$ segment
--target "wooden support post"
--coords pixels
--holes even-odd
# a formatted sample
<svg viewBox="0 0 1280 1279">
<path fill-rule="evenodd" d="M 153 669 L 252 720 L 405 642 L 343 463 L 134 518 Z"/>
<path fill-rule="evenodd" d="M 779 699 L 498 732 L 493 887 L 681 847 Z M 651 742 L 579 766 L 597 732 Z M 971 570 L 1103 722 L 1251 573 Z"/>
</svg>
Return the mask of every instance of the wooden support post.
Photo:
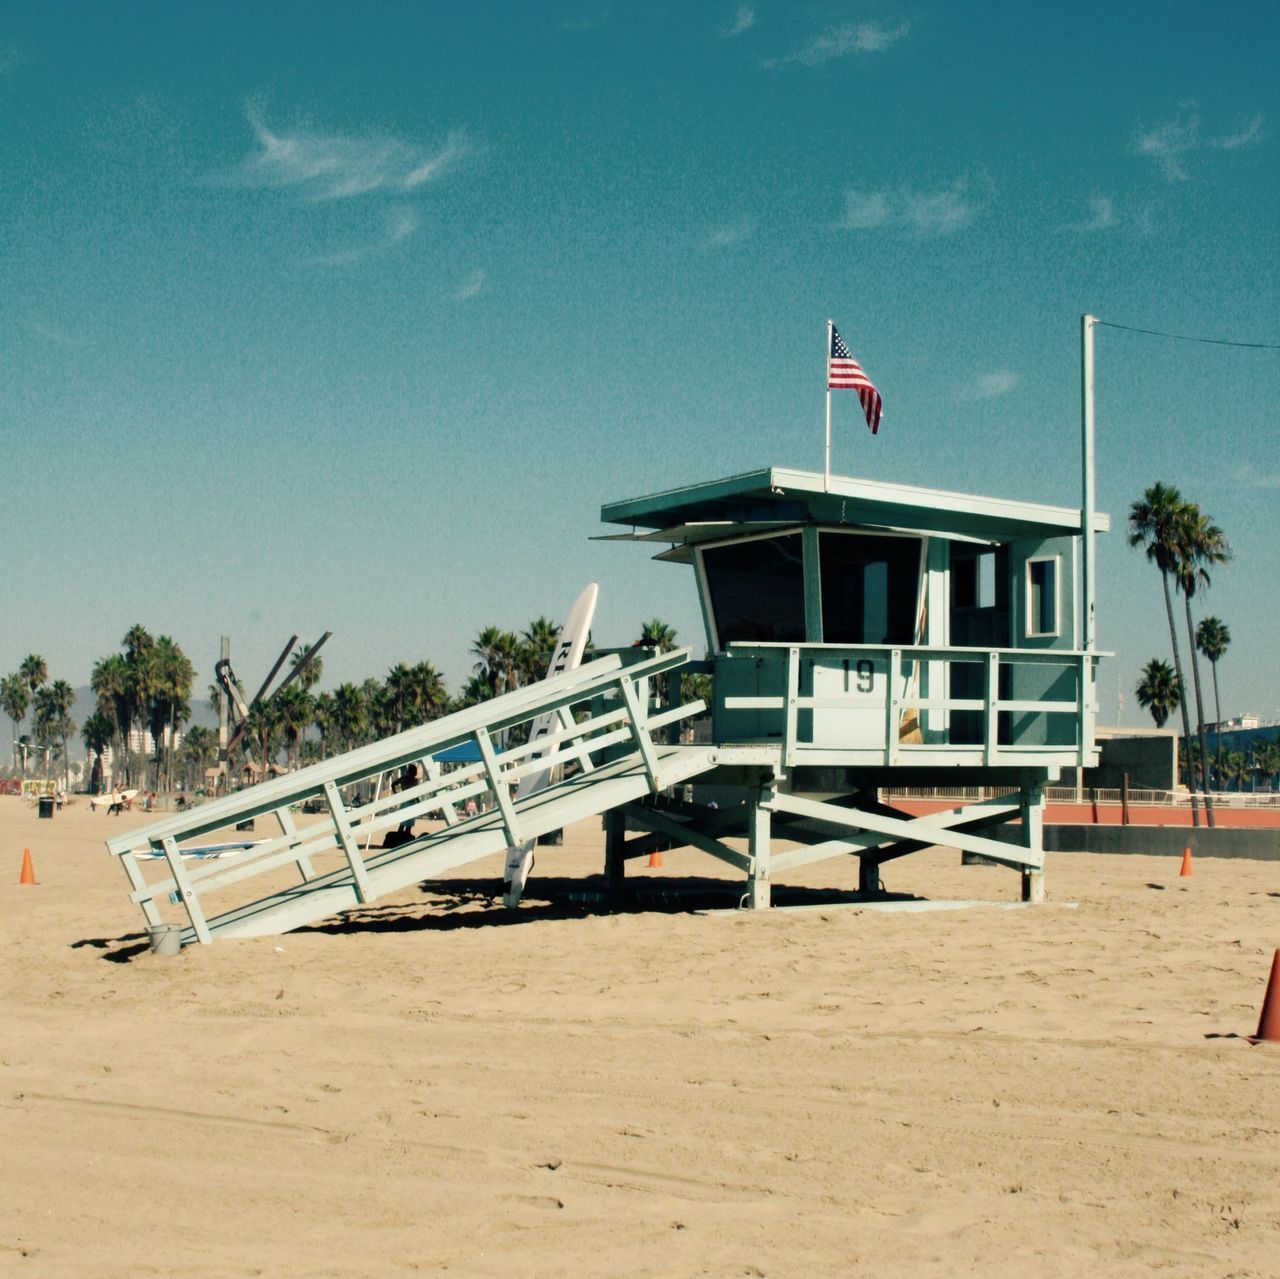
<svg viewBox="0 0 1280 1279">
<path fill-rule="evenodd" d="M 784 727 L 782 743 L 782 765 L 787 771 L 793 766 L 798 734 L 798 708 L 800 677 L 800 653 L 797 647 L 788 648 L 784 716 Z"/>
<path fill-rule="evenodd" d="M 434 757 L 427 755 L 421 761 L 425 779 L 433 782 L 439 780 L 442 775 L 442 769 Z M 445 800 L 440 807 L 440 813 L 447 827 L 451 827 L 459 824 L 459 819 L 452 803 Z"/>
<path fill-rule="evenodd" d="M 643 700 L 630 680 L 624 677 L 619 682 L 619 690 L 627 712 L 628 727 L 640 755 L 643 767 L 651 789 L 656 792 L 658 788 L 657 783 L 658 761 L 648 729 L 647 692 Z"/>
<path fill-rule="evenodd" d="M 898 763 L 898 750 L 901 726 L 902 700 L 898 693 L 901 675 L 901 651 L 893 648 L 889 653 L 886 668 L 886 696 L 885 763 L 891 766 Z"/>
<path fill-rule="evenodd" d="M 881 863 L 878 857 L 865 855 L 859 858 L 859 896 L 872 898 L 880 896 L 879 872 Z"/>
<path fill-rule="evenodd" d="M 753 794 L 750 802 L 748 821 L 749 851 L 751 858 L 751 868 L 748 874 L 748 901 L 750 909 L 770 909 L 771 902 L 771 811 L 763 805 L 772 798 L 772 788 L 762 787 Z"/>
<path fill-rule="evenodd" d="M 147 893 L 149 887 L 132 851 L 121 854 L 119 858 L 134 893 Z M 159 925 L 164 922 L 161 914 L 150 896 L 143 896 L 138 900 L 148 927 Z"/>
<path fill-rule="evenodd" d="M 1030 855 L 1027 861 L 1037 863 L 1037 868 L 1024 870 L 1021 874 L 1021 901 L 1042 903 L 1045 899 L 1044 870 L 1044 844 L 1043 839 L 1045 802 L 1043 788 L 1032 786 L 1022 789 L 1022 821 L 1025 845 Z"/>
<path fill-rule="evenodd" d="M 324 783 L 324 792 L 338 839 L 342 847 L 352 874 L 354 890 L 358 901 L 363 904 L 373 900 L 376 895 L 372 890 L 361 854 L 356 841 L 338 788 L 334 781 L 329 780 Z"/>
<path fill-rule="evenodd" d="M 1129 774 L 1125 771 L 1122 775 L 1121 797 L 1122 807 L 1122 825 L 1126 826 L 1130 824 L 1129 802 Z"/>
<path fill-rule="evenodd" d="M 212 939 L 203 911 L 194 888 L 186 872 L 175 838 L 170 836 L 163 838 L 162 843 L 170 870 L 178 889 L 179 897 L 186 910 L 196 937 L 202 944 L 208 944 Z"/>
<path fill-rule="evenodd" d="M 985 666 L 984 753 L 984 764 L 991 767 L 996 761 L 999 748 L 998 736 L 999 724 L 997 705 L 999 694 L 999 655 L 994 652 L 989 652 Z"/>
<path fill-rule="evenodd" d="M 499 810 L 509 847 L 515 847 L 526 842 L 516 814 L 510 787 L 504 778 L 488 730 L 480 727 L 475 734 L 475 740 L 484 764 L 490 789 Z"/>
<path fill-rule="evenodd" d="M 1028 870 L 1021 873 L 1021 901 L 1031 903 L 1043 903 L 1045 899 L 1044 870 Z"/>
<path fill-rule="evenodd" d="M 275 815 L 282 833 L 290 838 L 292 847 L 296 847 L 299 842 L 298 836 L 299 832 L 290 809 L 286 805 L 276 810 Z M 315 873 L 309 857 L 304 852 L 295 859 L 302 881 L 306 882 L 313 878 Z"/>
<path fill-rule="evenodd" d="M 603 819 L 605 834 L 605 874 L 607 890 L 612 893 L 620 892 L 624 886 L 625 874 L 625 816 L 619 809 L 612 809 L 605 812 Z"/>
</svg>

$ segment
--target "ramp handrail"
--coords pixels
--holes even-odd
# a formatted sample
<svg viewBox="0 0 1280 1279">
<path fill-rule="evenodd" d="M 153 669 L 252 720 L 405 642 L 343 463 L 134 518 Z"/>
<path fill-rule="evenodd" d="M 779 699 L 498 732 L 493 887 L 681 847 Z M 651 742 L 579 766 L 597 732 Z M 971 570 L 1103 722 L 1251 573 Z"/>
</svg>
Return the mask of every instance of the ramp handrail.
<svg viewBox="0 0 1280 1279">
<path fill-rule="evenodd" d="M 373 899 L 366 863 L 386 854 L 384 847 L 370 847 L 373 835 L 438 812 L 451 827 L 499 822 L 510 845 L 524 843 L 515 784 L 527 774 L 571 762 L 590 773 L 602 752 L 630 751 L 653 777 L 653 731 L 703 710 L 700 701 L 653 714 L 648 693 L 649 679 L 687 663 L 691 651 L 687 647 L 624 667 L 619 656 L 610 656 L 347 753 L 107 839 L 108 852 L 120 859 L 131 885 L 131 896 L 151 926 L 162 922 L 157 903 L 174 894 L 185 907 L 196 938 L 210 941 L 209 925 L 199 895 L 294 863 L 304 882 L 317 877 L 310 858 L 332 852 L 344 858 L 360 902 Z M 275 818 L 280 834 L 194 864 L 183 859 L 199 838 L 265 814 Z M 558 711 L 560 728 L 536 742 L 501 752 L 494 740 L 506 730 Z M 372 800 L 343 794 L 350 787 L 396 774 L 408 764 L 422 764 L 425 779 L 393 794 L 379 784 Z M 442 774 L 433 756 L 465 742 L 475 742 L 481 760 Z M 310 799 L 320 799 L 328 818 L 299 827 L 292 808 Z M 147 880 L 142 863 L 162 856 L 168 873 L 161 880 Z M 456 809 L 472 799 L 485 799 L 487 811 L 467 820 Z M 594 712 L 576 721 L 569 709 L 590 703 Z"/>
</svg>

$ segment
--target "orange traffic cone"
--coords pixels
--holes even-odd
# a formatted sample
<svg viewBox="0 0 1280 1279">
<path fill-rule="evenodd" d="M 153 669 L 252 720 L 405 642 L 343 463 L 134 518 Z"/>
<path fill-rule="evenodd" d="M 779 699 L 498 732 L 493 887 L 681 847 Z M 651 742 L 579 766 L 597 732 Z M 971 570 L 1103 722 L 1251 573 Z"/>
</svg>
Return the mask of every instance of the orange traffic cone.
<svg viewBox="0 0 1280 1279">
<path fill-rule="evenodd" d="M 660 868 L 664 867 L 664 861 L 662 851 L 654 851 L 649 855 L 648 866 L 651 868 Z"/>
<path fill-rule="evenodd" d="M 1280 949 L 1277 949 L 1274 956 L 1256 1035 L 1250 1038 L 1252 1043 L 1265 1042 L 1280 1043 Z"/>
<path fill-rule="evenodd" d="M 19 882 L 20 885 L 36 885 L 37 881 L 35 877 L 31 855 L 29 848 L 24 848 L 22 865 Z"/>
<path fill-rule="evenodd" d="M 1179 873 L 1180 877 L 1190 877 L 1192 874 L 1192 852 L 1189 846 L 1184 848 L 1184 850 L 1181 866 Z"/>
</svg>

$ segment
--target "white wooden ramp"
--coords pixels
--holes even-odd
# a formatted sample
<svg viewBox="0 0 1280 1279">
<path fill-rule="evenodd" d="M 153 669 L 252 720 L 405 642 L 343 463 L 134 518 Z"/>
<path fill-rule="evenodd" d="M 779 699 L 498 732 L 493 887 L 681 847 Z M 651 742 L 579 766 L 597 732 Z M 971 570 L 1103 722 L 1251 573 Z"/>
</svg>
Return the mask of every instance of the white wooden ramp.
<svg viewBox="0 0 1280 1279">
<path fill-rule="evenodd" d="M 658 712 L 650 707 L 649 680 L 688 661 L 688 648 L 625 667 L 615 655 L 368 746 L 114 837 L 106 843 L 126 871 L 132 896 L 150 927 L 164 922 L 165 905 L 176 899 L 187 914 L 183 943 L 226 937 L 278 934 L 376 900 L 381 896 L 694 777 L 713 765 L 715 748 L 666 744 L 669 726 L 704 709 L 701 701 Z M 273 822 L 279 834 L 212 860 L 194 857 L 202 838 L 260 817 Z M 534 745 L 501 751 L 496 743 L 549 711 L 560 715 L 560 730 Z M 519 778 L 552 765 L 564 765 L 567 778 L 523 800 L 517 797 Z M 468 740 L 477 746 L 480 761 L 445 774 L 433 757 Z M 411 763 L 421 768 L 416 783 L 392 793 L 391 782 Z M 309 800 L 322 808 L 317 820 L 294 816 Z M 384 849 L 391 831 L 406 841 Z M 148 878 L 152 867 L 162 868 L 161 878 Z M 481 810 L 467 817 L 470 800 Z M 432 817 L 432 829 L 416 833 Z"/>
</svg>

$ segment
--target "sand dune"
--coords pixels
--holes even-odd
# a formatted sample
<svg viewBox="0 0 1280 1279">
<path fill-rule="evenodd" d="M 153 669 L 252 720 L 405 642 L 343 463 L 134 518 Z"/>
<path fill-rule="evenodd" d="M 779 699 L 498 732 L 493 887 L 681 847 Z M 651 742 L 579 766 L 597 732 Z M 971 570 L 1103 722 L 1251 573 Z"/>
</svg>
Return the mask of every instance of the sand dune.
<svg viewBox="0 0 1280 1279">
<path fill-rule="evenodd" d="M 597 821 L 570 829 L 563 849 L 540 849 L 527 903 L 514 916 L 492 901 L 499 860 L 298 934 L 190 948 L 172 960 L 146 953 L 137 912 L 102 839 L 141 813 L 113 819 L 79 804 L 43 822 L 18 799 L 0 798 L 3 1005 L 0 1271 L 34 1275 L 489 1275 L 1274 1276 L 1280 1272 L 1280 1047 L 1249 1045 L 1280 926 L 1280 862 L 1202 860 L 1188 880 L 1168 858 L 1056 855 L 1049 862 L 1050 904 L 1028 909 L 886 914 L 841 906 L 759 914 L 577 913 L 539 898 L 540 883 L 599 871 L 603 844 Z M 937 849 L 886 868 L 887 887 L 939 897 L 1015 899 L 1017 877 Z M 714 872 L 709 858 L 679 852 L 634 877 L 670 883 Z M 857 868 L 831 863 L 810 868 L 796 883 L 852 888 Z M 22 848 L 31 847 L 39 885 L 18 886 Z"/>
</svg>

